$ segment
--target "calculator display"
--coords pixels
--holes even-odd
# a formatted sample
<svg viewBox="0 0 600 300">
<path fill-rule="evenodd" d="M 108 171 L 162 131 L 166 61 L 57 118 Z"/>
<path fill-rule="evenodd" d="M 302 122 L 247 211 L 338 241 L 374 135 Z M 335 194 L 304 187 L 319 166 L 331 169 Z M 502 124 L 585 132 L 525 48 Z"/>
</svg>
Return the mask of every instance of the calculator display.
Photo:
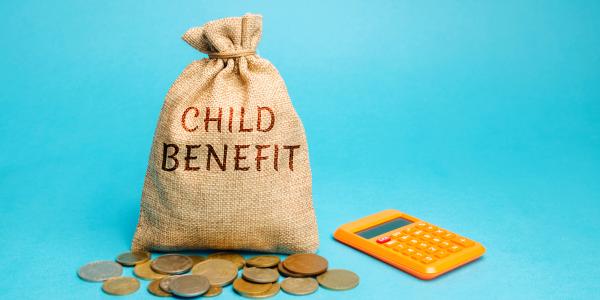
<svg viewBox="0 0 600 300">
<path fill-rule="evenodd" d="M 369 239 L 379 235 L 393 230 L 404 226 L 412 223 L 411 221 L 401 218 L 397 218 L 390 221 L 377 225 L 361 231 L 356 232 L 356 234 L 364 238 Z"/>
</svg>

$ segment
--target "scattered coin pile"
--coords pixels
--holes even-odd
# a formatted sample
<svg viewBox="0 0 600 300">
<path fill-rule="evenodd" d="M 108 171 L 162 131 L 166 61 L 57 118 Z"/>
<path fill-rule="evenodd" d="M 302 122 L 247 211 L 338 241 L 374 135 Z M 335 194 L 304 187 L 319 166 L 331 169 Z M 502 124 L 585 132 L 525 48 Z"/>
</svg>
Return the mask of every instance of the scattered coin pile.
<svg viewBox="0 0 600 300">
<path fill-rule="evenodd" d="M 148 292 L 157 297 L 214 297 L 222 293 L 223 287 L 232 284 L 234 291 L 247 298 L 267 298 L 276 295 L 280 290 L 293 295 L 306 295 L 314 293 L 320 286 L 333 290 L 347 290 L 356 287 L 359 282 L 359 277 L 351 271 L 339 269 L 328 269 L 328 260 L 316 254 L 292 254 L 282 261 L 278 256 L 270 255 L 257 256 L 246 259 L 240 254 L 228 252 L 220 252 L 211 254 L 206 257 L 193 255 L 165 254 L 152 260 L 149 252 L 128 252 L 117 256 L 116 261 L 96 261 L 83 266 L 78 271 L 78 276 L 84 280 L 94 282 L 103 282 L 102 289 L 105 293 L 113 295 L 127 295 L 135 292 L 141 287 L 137 278 L 121 276 L 124 267 L 134 267 L 133 272 L 138 278 L 151 281 L 147 288 Z M 282 281 L 279 281 L 281 275 L 285 277 Z"/>
</svg>

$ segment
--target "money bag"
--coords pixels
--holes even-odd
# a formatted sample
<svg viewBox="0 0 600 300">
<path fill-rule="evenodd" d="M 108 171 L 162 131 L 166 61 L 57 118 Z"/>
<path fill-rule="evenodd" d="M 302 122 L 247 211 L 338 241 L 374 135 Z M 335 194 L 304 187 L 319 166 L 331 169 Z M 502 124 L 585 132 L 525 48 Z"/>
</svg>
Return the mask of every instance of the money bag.
<svg viewBox="0 0 600 300">
<path fill-rule="evenodd" d="M 255 52 L 262 33 L 262 16 L 249 14 L 243 16 L 215 20 L 187 31 L 182 37 L 190 46 L 209 56 L 189 64 L 172 85 L 165 98 L 156 129 L 144 182 L 138 223 L 132 243 L 132 250 L 147 250 L 166 251 L 200 249 L 247 250 L 281 253 L 315 252 L 319 245 L 317 225 L 312 200 L 312 180 L 305 131 L 289 97 L 285 83 L 274 66 Z"/>
</svg>

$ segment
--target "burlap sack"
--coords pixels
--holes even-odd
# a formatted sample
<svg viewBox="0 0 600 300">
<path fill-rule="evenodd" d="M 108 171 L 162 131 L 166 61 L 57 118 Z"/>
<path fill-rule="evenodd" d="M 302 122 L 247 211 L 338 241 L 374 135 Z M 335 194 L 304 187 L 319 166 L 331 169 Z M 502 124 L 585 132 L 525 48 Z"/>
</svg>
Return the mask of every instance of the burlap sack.
<svg viewBox="0 0 600 300">
<path fill-rule="evenodd" d="M 262 18 L 256 14 L 240 17 L 221 19 L 187 31 L 183 37 L 186 42 L 209 57 L 192 63 L 184 70 L 168 92 L 160 115 L 153 142 L 143 190 L 139 221 L 132 245 L 132 250 L 239 249 L 286 253 L 316 251 L 319 245 L 317 228 L 312 201 L 312 187 L 307 144 L 303 126 L 291 103 L 284 82 L 273 64 L 254 53 L 262 32 Z"/>
</svg>

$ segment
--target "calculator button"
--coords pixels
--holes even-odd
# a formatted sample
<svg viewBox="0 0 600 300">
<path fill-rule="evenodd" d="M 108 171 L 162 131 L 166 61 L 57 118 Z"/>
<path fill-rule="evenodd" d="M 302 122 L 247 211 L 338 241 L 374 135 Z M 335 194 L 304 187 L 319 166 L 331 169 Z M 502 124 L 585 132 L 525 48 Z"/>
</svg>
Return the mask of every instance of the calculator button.
<svg viewBox="0 0 600 300">
<path fill-rule="evenodd" d="M 428 246 L 430 247 L 426 248 L 426 252 L 431 253 L 433 253 L 437 251 L 439 249 L 433 246 Z"/>
<path fill-rule="evenodd" d="M 405 235 L 401 232 L 396 232 L 392 234 L 391 233 L 391 238 L 394 239 L 398 239 L 400 236 Z"/>
<path fill-rule="evenodd" d="M 458 236 L 451 240 L 453 241 L 453 242 L 458 244 L 464 247 L 469 247 L 473 245 L 474 243 L 470 240 L 466 239 L 466 238 Z"/>
<path fill-rule="evenodd" d="M 383 236 L 385 237 L 381 237 L 376 240 L 378 244 L 379 243 L 382 244 L 387 242 L 391 240 L 389 236 Z"/>
<path fill-rule="evenodd" d="M 437 244 L 441 242 L 442 241 L 441 239 L 437 237 L 433 237 L 432 239 L 431 237 L 430 243 L 435 244 Z"/>
<path fill-rule="evenodd" d="M 437 229 L 436 227 L 432 225 L 429 225 L 425 227 L 424 230 L 428 232 L 432 232 Z"/>
<path fill-rule="evenodd" d="M 430 256 L 426 256 L 421 259 L 421 261 L 422 263 L 427 264 L 434 262 L 436 259 Z"/>
<path fill-rule="evenodd" d="M 420 229 L 422 229 L 426 227 L 427 226 L 429 225 L 423 222 L 420 222 L 415 225 L 415 226 Z"/>
<path fill-rule="evenodd" d="M 449 255 L 449 253 L 447 251 L 443 250 L 439 250 L 435 252 L 434 255 L 439 258 L 443 258 Z"/>
<path fill-rule="evenodd" d="M 438 247 L 442 248 L 446 248 L 452 245 L 449 242 L 445 241 L 444 241 L 440 243 L 439 242 Z"/>
<path fill-rule="evenodd" d="M 425 233 L 421 230 L 417 230 L 413 232 L 412 235 L 415 236 L 419 237 L 420 236 Z"/>
<path fill-rule="evenodd" d="M 403 230 L 404 233 L 410 234 L 415 231 L 418 230 L 414 227 L 409 227 Z"/>
<path fill-rule="evenodd" d="M 453 253 L 460 251 L 462 248 L 456 245 L 454 245 L 450 246 L 447 250 L 450 252 L 454 252 Z"/>
<path fill-rule="evenodd" d="M 387 242 L 384 245 L 387 247 L 393 247 L 399 244 L 399 242 L 395 240 L 391 240 Z"/>
<path fill-rule="evenodd" d="M 408 247 L 401 253 L 411 256 L 413 255 L 413 254 L 417 252 L 414 248 Z"/>
<path fill-rule="evenodd" d="M 412 238 L 410 235 L 407 235 L 405 234 L 401 236 L 397 239 L 402 242 L 406 242 Z"/>
<path fill-rule="evenodd" d="M 434 237 L 430 234 L 426 233 L 422 235 L 421 238 L 427 240 L 429 240 Z"/>
<path fill-rule="evenodd" d="M 419 249 L 425 249 L 430 246 L 428 245 L 430 244 L 424 243 L 426 242 L 422 242 L 418 244 L 417 247 Z"/>
<path fill-rule="evenodd" d="M 416 251 L 411 257 L 417 260 L 420 260 L 425 257 L 425 256 L 426 255 L 421 252 Z"/>
<path fill-rule="evenodd" d="M 437 229 L 433 232 L 436 235 L 440 236 L 445 234 L 447 232 L 444 230 L 439 228 Z"/>
<path fill-rule="evenodd" d="M 398 244 L 398 245 L 391 249 L 393 249 L 393 250 L 398 252 L 402 252 L 408 248 L 408 246 L 402 244 Z"/>
<path fill-rule="evenodd" d="M 412 238 L 414 239 L 412 239 L 408 241 L 409 245 L 415 246 L 419 244 L 420 242 L 419 240 Z"/>
<path fill-rule="evenodd" d="M 445 239 L 454 239 L 452 238 L 456 237 L 456 235 L 452 233 L 449 232 L 441 236 Z"/>
</svg>

